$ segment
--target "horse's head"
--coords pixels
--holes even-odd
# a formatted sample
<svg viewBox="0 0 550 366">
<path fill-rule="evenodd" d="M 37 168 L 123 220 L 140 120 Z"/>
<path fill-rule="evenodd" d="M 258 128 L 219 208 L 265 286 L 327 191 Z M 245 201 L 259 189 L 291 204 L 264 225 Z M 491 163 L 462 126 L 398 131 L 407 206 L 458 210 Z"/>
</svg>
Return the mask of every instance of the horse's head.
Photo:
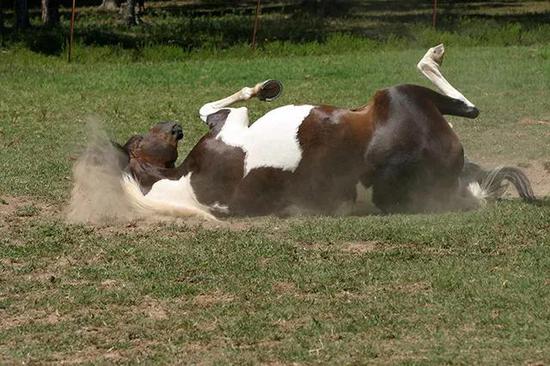
<svg viewBox="0 0 550 366">
<path fill-rule="evenodd" d="M 126 143 L 123 148 L 129 155 L 130 159 L 137 160 L 142 163 L 146 163 L 163 168 L 173 168 L 178 156 L 177 147 L 178 143 L 183 137 L 183 129 L 178 123 L 170 121 L 161 122 L 152 127 L 146 134 L 133 136 Z"/>
</svg>

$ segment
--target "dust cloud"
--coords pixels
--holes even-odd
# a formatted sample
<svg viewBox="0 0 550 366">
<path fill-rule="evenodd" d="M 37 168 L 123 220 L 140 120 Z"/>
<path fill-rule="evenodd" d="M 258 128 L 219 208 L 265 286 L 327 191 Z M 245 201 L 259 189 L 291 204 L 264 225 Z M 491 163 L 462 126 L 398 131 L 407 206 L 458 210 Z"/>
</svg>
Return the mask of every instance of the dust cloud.
<svg viewBox="0 0 550 366">
<path fill-rule="evenodd" d="M 97 119 L 88 119 L 86 128 L 87 134 L 86 145 L 73 166 L 73 186 L 67 212 L 67 220 L 72 223 L 81 223 L 102 224 L 118 222 L 125 222 L 137 218 L 137 214 L 126 199 L 120 183 L 121 175 L 121 164 L 126 158 L 123 153 L 113 146 L 107 134 Z"/>
</svg>

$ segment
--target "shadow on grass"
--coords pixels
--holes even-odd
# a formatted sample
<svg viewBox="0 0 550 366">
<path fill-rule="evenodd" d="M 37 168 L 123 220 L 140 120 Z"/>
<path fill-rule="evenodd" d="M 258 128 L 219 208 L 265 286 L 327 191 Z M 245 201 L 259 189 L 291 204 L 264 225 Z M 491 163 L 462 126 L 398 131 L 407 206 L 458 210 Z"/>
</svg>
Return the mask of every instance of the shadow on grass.
<svg viewBox="0 0 550 366">
<path fill-rule="evenodd" d="M 534 206 L 539 207 L 550 207 L 550 197 L 541 197 L 543 198 L 539 198 L 535 201 L 530 203 L 531 204 Z"/>
<path fill-rule="evenodd" d="M 449 32 L 475 39 L 488 44 L 494 43 L 519 44 L 523 41 L 522 32 L 540 32 L 537 36 L 528 37 L 531 43 L 543 42 L 547 38 L 550 21 L 550 11 L 536 13 L 527 8 L 522 1 L 497 1 L 478 3 L 459 1 L 444 3 L 440 5 L 437 31 L 431 29 L 431 2 L 417 0 L 411 1 L 374 1 L 342 0 L 327 2 L 320 10 L 314 7 L 315 2 L 281 2 L 263 5 L 261 26 L 258 36 L 262 43 L 281 41 L 294 43 L 325 42 L 333 33 L 344 33 L 381 42 L 397 39 L 414 40 L 418 38 L 418 27 L 434 32 Z M 147 2 L 147 9 L 142 15 L 142 24 L 129 30 L 122 24 L 118 12 L 99 11 L 96 7 L 79 9 L 76 27 L 76 41 L 84 45 L 115 46 L 127 49 L 138 49 L 151 45 L 171 45 L 189 51 L 202 48 L 223 49 L 236 45 L 249 43 L 255 10 L 254 2 L 233 2 L 204 1 L 188 3 L 168 2 Z M 62 25 L 55 28 L 34 27 L 24 32 L 18 32 L 8 26 L 3 33 L 3 44 L 21 43 L 33 51 L 50 55 L 61 54 L 68 39 L 68 9 L 62 8 Z M 13 12 L 6 15 L 6 24 L 13 23 Z M 512 34 L 497 35 L 501 28 Z M 509 13 L 494 10 L 509 8 Z M 32 13 L 35 17 L 39 16 L 35 8 Z"/>
</svg>

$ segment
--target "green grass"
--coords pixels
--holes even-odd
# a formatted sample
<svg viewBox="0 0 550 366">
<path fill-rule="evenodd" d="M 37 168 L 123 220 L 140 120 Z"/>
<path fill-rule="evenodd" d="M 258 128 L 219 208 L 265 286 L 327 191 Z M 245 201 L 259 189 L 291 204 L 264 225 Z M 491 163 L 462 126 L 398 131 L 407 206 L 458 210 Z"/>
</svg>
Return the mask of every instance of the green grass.
<svg viewBox="0 0 550 366">
<path fill-rule="evenodd" d="M 426 49 L 398 49 L 367 46 L 344 52 L 332 45 L 304 45 L 294 57 L 236 51 L 176 62 L 102 59 L 98 50 L 89 50 L 89 60 L 68 65 L 59 58 L 38 55 L 23 49 L 10 49 L 0 54 L 0 327 L 0 363 L 49 362 L 255 364 L 259 363 L 402 364 L 523 364 L 550 361 L 550 205 L 532 206 L 508 199 L 474 212 L 437 215 L 406 215 L 335 218 L 323 217 L 238 219 L 221 226 L 173 223 L 91 226 L 66 224 L 63 214 L 70 190 L 71 165 L 86 137 L 86 119 L 98 119 L 118 142 L 162 119 L 179 119 L 186 133 L 180 152 L 182 157 L 205 130 L 196 113 L 203 103 L 269 77 L 283 80 L 286 94 L 274 104 L 248 103 L 253 118 L 280 104 L 308 102 L 353 107 L 365 104 L 376 89 L 406 81 L 428 85 L 413 67 Z M 443 73 L 483 112 L 477 120 L 451 119 L 472 160 L 527 164 L 549 160 L 549 125 L 519 123 L 523 119 L 550 121 L 550 46 L 466 47 L 450 43 Z"/>
<path fill-rule="evenodd" d="M 548 361 L 550 317 L 548 212 L 513 202 L 472 213 L 431 216 L 412 216 L 249 220 L 241 230 L 211 229 L 181 225 L 162 225 L 130 229 L 102 229 L 65 225 L 61 221 L 11 217 L 7 237 L 1 239 L 3 295 L 0 305 L 4 321 L 0 339 L 0 349 L 5 361 L 109 360 L 162 362 L 247 363 L 270 362 L 329 363 L 520 364 L 529 361 Z"/>
</svg>

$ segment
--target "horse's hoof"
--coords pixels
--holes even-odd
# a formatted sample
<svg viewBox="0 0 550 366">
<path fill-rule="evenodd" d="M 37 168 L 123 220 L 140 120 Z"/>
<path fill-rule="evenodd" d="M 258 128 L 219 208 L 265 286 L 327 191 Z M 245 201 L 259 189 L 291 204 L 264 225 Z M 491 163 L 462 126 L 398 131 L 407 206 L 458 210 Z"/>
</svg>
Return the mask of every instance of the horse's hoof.
<svg viewBox="0 0 550 366">
<path fill-rule="evenodd" d="M 276 99 L 281 95 L 283 90 L 283 86 L 281 82 L 277 80 L 272 80 L 272 79 L 264 82 L 261 86 L 259 91 L 257 95 L 259 100 L 268 102 L 272 101 Z"/>
</svg>

